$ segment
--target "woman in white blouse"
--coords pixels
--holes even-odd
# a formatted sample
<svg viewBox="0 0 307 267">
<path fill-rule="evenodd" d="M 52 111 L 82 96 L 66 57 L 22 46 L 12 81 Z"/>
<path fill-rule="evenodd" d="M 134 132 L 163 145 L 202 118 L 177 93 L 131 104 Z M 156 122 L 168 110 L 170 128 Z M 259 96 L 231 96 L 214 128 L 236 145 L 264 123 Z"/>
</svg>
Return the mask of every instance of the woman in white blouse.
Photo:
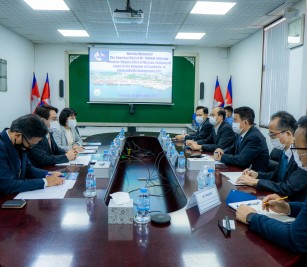
<svg viewBox="0 0 307 267">
<path fill-rule="evenodd" d="M 72 148 L 78 149 L 78 153 L 79 152 L 83 151 L 82 143 L 82 139 L 81 138 L 76 130 L 77 122 L 76 118 L 77 114 L 73 109 L 69 108 L 64 108 L 61 112 L 59 116 L 59 120 L 60 126 L 59 128 L 54 130 L 53 132 L 53 136 L 55 141 L 59 147 L 67 151 Z"/>
</svg>

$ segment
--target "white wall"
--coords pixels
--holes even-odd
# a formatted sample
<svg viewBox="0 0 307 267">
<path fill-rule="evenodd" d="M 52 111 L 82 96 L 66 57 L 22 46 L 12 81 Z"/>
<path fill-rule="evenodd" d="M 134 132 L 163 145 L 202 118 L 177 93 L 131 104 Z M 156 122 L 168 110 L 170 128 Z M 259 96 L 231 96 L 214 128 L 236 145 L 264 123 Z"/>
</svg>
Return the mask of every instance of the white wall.
<svg viewBox="0 0 307 267">
<path fill-rule="evenodd" d="M 9 127 L 13 120 L 22 115 L 30 113 L 30 100 L 32 81 L 34 66 L 34 45 L 30 42 L 0 25 L 0 58 L 7 60 L 7 82 L 8 88 L 7 92 L 0 92 L 0 112 L 1 116 L 0 123 L 0 132 L 5 127 Z"/>
</svg>

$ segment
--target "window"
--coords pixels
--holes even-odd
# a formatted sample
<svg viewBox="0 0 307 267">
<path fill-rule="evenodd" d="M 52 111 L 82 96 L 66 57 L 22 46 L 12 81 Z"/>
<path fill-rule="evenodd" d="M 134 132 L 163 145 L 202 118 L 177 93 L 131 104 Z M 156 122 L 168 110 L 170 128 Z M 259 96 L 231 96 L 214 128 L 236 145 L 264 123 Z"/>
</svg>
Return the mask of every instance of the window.
<svg viewBox="0 0 307 267">
<path fill-rule="evenodd" d="M 263 66 L 261 100 L 260 117 L 260 126 L 267 127 L 269 123 L 271 115 L 278 111 L 285 110 L 287 109 L 288 80 L 289 60 L 289 50 L 287 47 L 287 41 L 288 33 L 287 22 L 285 19 L 281 19 L 264 28 Z"/>
</svg>

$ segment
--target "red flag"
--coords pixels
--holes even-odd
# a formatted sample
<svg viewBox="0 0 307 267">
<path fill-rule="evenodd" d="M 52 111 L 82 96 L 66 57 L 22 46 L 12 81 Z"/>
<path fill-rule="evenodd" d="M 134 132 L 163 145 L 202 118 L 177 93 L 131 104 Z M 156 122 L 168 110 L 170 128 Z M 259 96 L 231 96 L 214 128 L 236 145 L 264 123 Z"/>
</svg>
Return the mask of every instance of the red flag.
<svg viewBox="0 0 307 267">
<path fill-rule="evenodd" d="M 218 78 L 217 76 L 216 82 L 214 96 L 213 104 L 213 108 L 216 107 L 224 107 L 224 101 L 221 90 L 218 79 Z"/>
<path fill-rule="evenodd" d="M 231 78 L 230 76 L 229 82 L 227 88 L 225 100 L 226 99 L 225 107 L 226 106 L 232 106 L 232 83 Z"/>
<path fill-rule="evenodd" d="M 42 94 L 40 105 L 47 104 L 47 105 L 51 105 L 50 98 L 50 88 L 49 83 L 48 72 L 47 75 L 46 80 Z"/>
<path fill-rule="evenodd" d="M 36 79 L 34 72 L 33 75 L 32 89 L 31 96 L 31 112 L 33 113 L 40 102 L 40 95 Z"/>
</svg>

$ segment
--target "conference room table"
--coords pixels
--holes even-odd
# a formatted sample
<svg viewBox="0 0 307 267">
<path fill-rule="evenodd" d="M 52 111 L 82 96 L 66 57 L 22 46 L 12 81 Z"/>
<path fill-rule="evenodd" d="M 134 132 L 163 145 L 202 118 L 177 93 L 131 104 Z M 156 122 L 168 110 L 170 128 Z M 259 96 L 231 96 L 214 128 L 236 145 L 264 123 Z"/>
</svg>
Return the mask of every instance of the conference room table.
<svg viewBox="0 0 307 267">
<path fill-rule="evenodd" d="M 300 255 L 291 252 L 267 240 L 248 229 L 248 225 L 235 221 L 236 230 L 232 230 L 230 237 L 225 237 L 218 226 L 217 221 L 228 216 L 230 220 L 235 220 L 235 211 L 226 206 L 225 199 L 231 189 L 236 189 L 253 194 L 260 198 L 264 197 L 268 193 L 259 191 L 252 187 L 243 186 L 235 187 L 219 172 L 226 171 L 241 171 L 236 167 L 222 165 L 215 170 L 216 184 L 221 201 L 220 205 L 201 215 L 196 206 L 186 211 L 185 207 L 170 213 L 171 223 L 164 226 L 155 225 L 150 222 L 147 227 L 141 227 L 135 224 L 108 224 L 108 208 L 105 203 L 105 196 L 110 179 L 97 179 L 97 197 L 90 199 L 83 196 L 88 166 L 50 167 L 49 170 L 78 171 L 79 175 L 74 187 L 67 192 L 64 199 L 52 199 L 28 200 L 24 208 L 17 210 L 7 210 L 1 209 L 0 230 L 0 266 L 31 266 L 35 267 L 56 266 L 191 266 L 288 266 L 298 266 L 302 264 Z M 197 189 L 196 178 L 198 171 L 191 171 L 187 170 L 184 174 L 176 173 L 178 181 L 188 200 Z M 114 133 L 91 136 L 86 141 L 92 142 L 102 142 L 99 152 L 107 147 L 116 134 Z M 9 195 L 0 197 L 0 205 L 7 199 L 12 199 L 16 195 Z M 181 150 L 182 146 L 179 142 L 176 149 Z M 188 151 L 185 156 L 190 156 Z M 136 133 L 141 135 L 145 133 Z"/>
</svg>

